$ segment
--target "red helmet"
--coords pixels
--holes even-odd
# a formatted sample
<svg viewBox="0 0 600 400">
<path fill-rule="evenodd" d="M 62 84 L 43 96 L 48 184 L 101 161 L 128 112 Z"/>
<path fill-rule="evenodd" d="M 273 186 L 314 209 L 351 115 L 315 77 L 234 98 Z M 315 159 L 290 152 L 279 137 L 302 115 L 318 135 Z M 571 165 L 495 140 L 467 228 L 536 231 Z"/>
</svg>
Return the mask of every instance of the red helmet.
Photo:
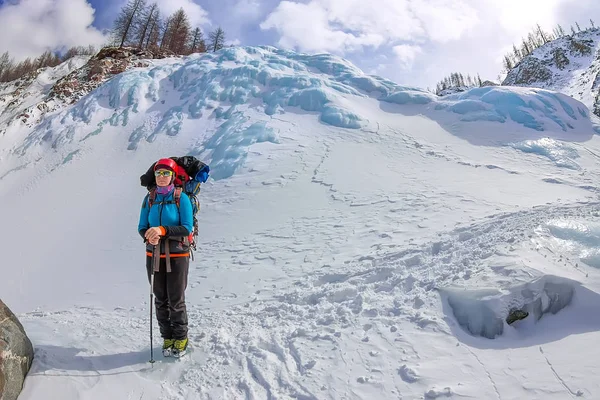
<svg viewBox="0 0 600 400">
<path fill-rule="evenodd" d="M 165 158 L 158 160 L 155 165 L 154 168 L 155 171 L 160 168 L 164 169 L 168 169 L 174 172 L 177 172 L 178 167 L 175 161 L 169 158 Z"/>
</svg>

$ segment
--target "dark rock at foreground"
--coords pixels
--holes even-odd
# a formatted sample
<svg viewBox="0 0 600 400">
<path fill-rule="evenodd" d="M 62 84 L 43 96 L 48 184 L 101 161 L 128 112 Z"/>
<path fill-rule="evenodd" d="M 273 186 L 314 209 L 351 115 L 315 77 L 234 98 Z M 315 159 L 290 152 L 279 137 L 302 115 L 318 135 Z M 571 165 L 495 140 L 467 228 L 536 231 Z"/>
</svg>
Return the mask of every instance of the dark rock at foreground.
<svg viewBox="0 0 600 400">
<path fill-rule="evenodd" d="M 32 344 L 26 334 L 22 325 L 8 307 L 0 300 L 0 399 L 5 400 L 16 400 L 22 390 L 25 378 L 31 366 L 34 356 L 34 352 Z"/>
</svg>

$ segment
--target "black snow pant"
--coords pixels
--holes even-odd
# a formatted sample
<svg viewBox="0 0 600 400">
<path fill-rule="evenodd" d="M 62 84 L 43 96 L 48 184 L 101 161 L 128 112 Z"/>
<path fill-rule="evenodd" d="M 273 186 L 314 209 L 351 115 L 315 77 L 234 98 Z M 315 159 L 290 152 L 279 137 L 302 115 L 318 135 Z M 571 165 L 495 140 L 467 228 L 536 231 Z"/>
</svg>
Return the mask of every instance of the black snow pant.
<svg viewBox="0 0 600 400">
<path fill-rule="evenodd" d="M 184 257 L 170 257 L 171 268 L 171 272 L 166 272 L 166 259 L 161 257 L 159 271 L 154 273 L 154 289 L 156 316 L 159 325 L 161 336 L 165 339 L 171 339 L 180 340 L 186 338 L 188 333 L 188 320 L 185 299 L 185 291 L 187 286 L 189 265 L 189 256 Z M 152 266 L 152 257 L 147 256 L 146 266 L 149 283 L 151 278 Z"/>
</svg>

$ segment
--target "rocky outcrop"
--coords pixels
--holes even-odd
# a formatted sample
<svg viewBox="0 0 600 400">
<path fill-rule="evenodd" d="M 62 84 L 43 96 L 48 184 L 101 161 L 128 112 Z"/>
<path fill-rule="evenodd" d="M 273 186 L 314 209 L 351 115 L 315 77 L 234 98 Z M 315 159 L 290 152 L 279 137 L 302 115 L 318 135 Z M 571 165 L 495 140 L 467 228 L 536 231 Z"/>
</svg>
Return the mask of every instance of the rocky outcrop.
<svg viewBox="0 0 600 400">
<path fill-rule="evenodd" d="M 0 399 L 5 400 L 16 400 L 22 389 L 24 381 L 33 361 L 34 353 L 32 344 L 25 332 L 23 327 L 16 317 L 4 303 L 0 299 Z"/>
<path fill-rule="evenodd" d="M 552 73 L 548 67 L 539 59 L 534 57 L 526 57 L 519 63 L 517 67 L 513 68 L 508 74 L 502 85 L 513 85 L 517 86 L 521 85 L 526 86 L 539 82 L 545 82 L 552 79 Z"/>
<path fill-rule="evenodd" d="M 125 47 L 121 48 L 113 47 L 107 47 L 100 50 L 98 54 L 92 58 L 85 66 L 72 72 L 58 81 L 53 88 L 49 95 L 47 100 L 59 99 L 69 104 L 73 104 L 86 94 L 90 92 L 115 75 L 122 73 L 129 69 L 139 67 L 146 67 L 150 65 L 147 60 L 165 58 L 174 54 L 160 51 L 156 52 L 134 48 Z"/>
<path fill-rule="evenodd" d="M 596 116 L 600 116 L 600 28 L 591 28 L 584 31 L 562 37 L 549 42 L 536 49 L 530 54 L 519 61 L 508 73 L 502 84 L 506 86 L 521 86 L 534 87 L 552 90 L 566 94 L 584 103 Z"/>
<path fill-rule="evenodd" d="M 481 83 L 481 87 L 498 86 L 499 86 L 498 83 L 493 82 L 493 81 L 486 80 Z"/>
<path fill-rule="evenodd" d="M 552 60 L 554 64 L 558 69 L 562 70 L 566 68 L 570 63 L 569 59 L 562 48 L 556 48 L 551 51 L 552 56 Z"/>
<path fill-rule="evenodd" d="M 473 87 L 463 86 L 456 86 L 446 89 L 445 89 L 439 92 L 438 95 L 443 97 L 449 95 L 463 92 L 468 90 L 472 88 Z"/>
<path fill-rule="evenodd" d="M 594 40 L 584 37 L 565 36 L 547 44 L 537 49 L 531 54 L 520 60 L 514 68 L 509 71 L 502 85 L 511 86 L 546 86 L 551 87 L 553 82 L 558 79 L 551 70 L 556 69 L 560 71 L 578 68 L 588 62 L 579 60 L 578 58 L 592 55 L 595 45 Z"/>
<path fill-rule="evenodd" d="M 0 95 L 0 111 L 10 112 L 15 116 L 7 124 L 15 120 L 30 127 L 40 122 L 45 114 L 58 110 L 67 105 L 73 104 L 114 76 L 136 67 L 149 67 L 151 59 L 159 59 L 176 56 L 174 53 L 157 49 L 153 51 L 127 47 L 120 48 L 116 47 L 107 47 L 102 49 L 94 56 L 89 57 L 85 64 L 73 70 L 56 81 L 50 91 L 46 93 L 42 101 L 25 108 L 21 106 L 29 103 L 24 96 L 37 75 L 33 74 L 16 81 L 9 83 L 11 90 L 4 90 L 5 94 Z"/>
<path fill-rule="evenodd" d="M 593 50 L 594 42 L 589 39 L 577 39 L 569 37 L 567 46 L 572 56 L 584 56 L 591 55 Z"/>
</svg>

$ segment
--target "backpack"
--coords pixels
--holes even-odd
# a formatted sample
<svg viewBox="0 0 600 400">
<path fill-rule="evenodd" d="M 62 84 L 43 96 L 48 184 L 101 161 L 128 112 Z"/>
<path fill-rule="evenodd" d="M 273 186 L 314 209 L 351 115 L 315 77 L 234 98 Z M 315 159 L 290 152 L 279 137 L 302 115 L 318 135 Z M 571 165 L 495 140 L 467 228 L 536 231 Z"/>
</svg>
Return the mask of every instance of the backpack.
<svg viewBox="0 0 600 400">
<path fill-rule="evenodd" d="M 197 196 L 199 195 L 202 183 L 206 182 L 210 169 L 208 165 L 191 156 L 186 156 L 182 157 L 169 157 L 176 162 L 178 168 L 175 172 L 175 177 L 174 184 L 175 188 L 174 195 L 174 201 L 178 208 L 180 207 L 181 192 L 185 193 L 190 199 L 192 204 L 193 222 L 193 231 L 189 234 L 188 239 L 192 253 L 196 250 L 198 233 L 198 223 L 197 214 L 200 209 L 200 203 Z M 148 204 L 151 209 L 156 197 L 156 182 L 154 174 L 154 167 L 156 163 L 153 163 L 143 176 L 139 177 L 141 185 L 146 187 L 148 191 Z"/>
</svg>

